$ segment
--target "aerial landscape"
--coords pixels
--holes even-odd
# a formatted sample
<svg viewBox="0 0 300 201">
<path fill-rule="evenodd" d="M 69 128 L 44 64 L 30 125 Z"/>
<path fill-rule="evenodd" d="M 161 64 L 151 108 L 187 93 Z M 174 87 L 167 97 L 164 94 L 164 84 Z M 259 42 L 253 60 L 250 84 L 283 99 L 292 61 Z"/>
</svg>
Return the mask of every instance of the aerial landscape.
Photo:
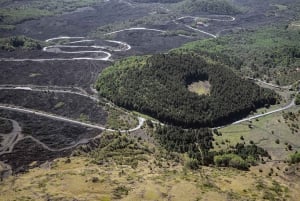
<svg viewBox="0 0 300 201">
<path fill-rule="evenodd" d="M 66 0 L 0 0 L 0 201 L 24 201 L 28 200 L 55 201 L 112 201 L 116 200 L 137 201 L 188 201 L 299 200 L 300 176 L 300 1 L 296 0 Z"/>
</svg>

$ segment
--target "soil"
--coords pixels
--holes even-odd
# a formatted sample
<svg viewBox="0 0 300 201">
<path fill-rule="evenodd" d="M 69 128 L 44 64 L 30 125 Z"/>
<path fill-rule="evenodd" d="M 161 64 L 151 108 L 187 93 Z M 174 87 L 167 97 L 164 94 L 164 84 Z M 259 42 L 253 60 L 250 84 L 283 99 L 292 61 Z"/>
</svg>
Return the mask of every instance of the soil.
<svg viewBox="0 0 300 201">
<path fill-rule="evenodd" d="M 105 67 L 109 66 L 110 62 L 96 61 L 54 61 L 34 62 L 30 61 L 22 62 L 3 62 L 2 60 L 0 71 L 0 84 L 3 85 L 7 84 L 20 85 L 28 85 L 28 84 L 45 86 L 49 85 L 62 86 L 69 86 L 87 88 L 94 84 L 98 76 L 102 71 Z"/>
<path fill-rule="evenodd" d="M 21 113 L 10 111 L 4 110 L 0 110 L 0 116 L 5 118 L 12 119 L 18 122 L 22 129 L 22 133 L 24 137 L 31 136 L 43 143 L 47 145 L 50 149 L 59 149 L 72 146 L 78 142 L 83 139 L 88 139 L 97 136 L 102 132 L 100 130 L 88 128 L 81 126 L 68 123 L 38 116 L 30 114 Z M 28 165 L 35 161 L 39 164 L 57 157 L 66 156 L 70 155 L 73 148 L 61 151 L 50 151 L 44 148 L 31 139 L 26 138 L 18 142 L 11 153 L 0 155 L 0 160 L 7 164 L 11 165 L 13 170 L 17 172 L 24 170 L 28 167 Z"/>
<path fill-rule="evenodd" d="M 11 33 L 6 34 L 13 35 L 25 35 L 34 38 L 38 39 L 43 40 L 50 38 L 64 35 L 71 36 L 86 36 L 90 31 L 95 29 L 100 26 L 113 23 L 119 21 L 123 21 L 131 19 L 135 19 L 140 18 L 146 15 L 150 12 L 150 8 L 145 8 L 145 7 L 137 9 L 130 6 L 124 2 L 123 2 L 113 0 L 106 3 L 101 3 L 98 5 L 93 7 L 93 9 L 81 9 L 80 11 L 67 13 L 62 15 L 49 17 L 45 17 L 38 20 L 34 20 L 28 21 L 18 25 L 15 30 Z"/>
<path fill-rule="evenodd" d="M 11 132 L 13 128 L 12 125 L 11 121 L 8 120 L 3 118 L 0 118 L 0 134 L 6 134 Z M 1 139 L 0 141 L 1 143 Z"/>
<path fill-rule="evenodd" d="M 107 116 L 107 112 L 103 110 L 103 107 L 93 100 L 89 98 L 74 94 L 49 92 L 45 92 L 22 90 L 1 90 L 0 97 L 0 102 L 3 104 L 15 105 L 20 106 L 26 108 L 38 110 L 43 111 L 62 116 L 68 117 L 74 119 L 84 120 L 102 125 L 105 125 Z M 81 118 L 85 117 L 85 119 Z"/>
</svg>

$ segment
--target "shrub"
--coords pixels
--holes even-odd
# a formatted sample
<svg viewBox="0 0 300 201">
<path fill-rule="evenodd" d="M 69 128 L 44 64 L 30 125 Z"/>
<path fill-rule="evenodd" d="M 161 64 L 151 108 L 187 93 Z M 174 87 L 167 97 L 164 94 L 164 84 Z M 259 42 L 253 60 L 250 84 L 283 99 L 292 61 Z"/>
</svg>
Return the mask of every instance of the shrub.
<svg viewBox="0 0 300 201">
<path fill-rule="evenodd" d="M 291 163 L 296 164 L 294 163 L 299 163 L 300 161 L 300 153 L 296 153 L 292 155 L 291 154 L 290 159 Z"/>
<path fill-rule="evenodd" d="M 239 156 L 235 154 L 225 154 L 221 155 L 217 155 L 214 157 L 214 161 L 217 166 L 227 166 L 232 167 L 243 170 L 247 170 L 248 169 L 248 165 L 246 161 Z"/>
</svg>

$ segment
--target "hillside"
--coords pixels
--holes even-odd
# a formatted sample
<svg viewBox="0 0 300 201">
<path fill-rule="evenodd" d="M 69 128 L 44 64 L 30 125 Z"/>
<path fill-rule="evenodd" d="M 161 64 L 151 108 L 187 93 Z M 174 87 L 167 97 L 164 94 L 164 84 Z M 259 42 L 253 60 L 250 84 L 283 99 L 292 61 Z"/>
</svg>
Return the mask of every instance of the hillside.
<svg viewBox="0 0 300 201">
<path fill-rule="evenodd" d="M 233 31 L 230 35 L 217 38 L 197 41 L 186 44 L 182 47 L 173 51 L 194 52 L 207 55 L 240 71 L 244 75 L 268 80 L 278 84 L 285 85 L 290 84 L 300 79 L 300 74 L 297 69 L 300 64 L 300 35 L 298 30 L 293 28 L 292 23 L 290 27 L 285 27 L 281 26 L 277 27 L 267 27 L 256 30 L 249 30 Z"/>
<path fill-rule="evenodd" d="M 96 86 L 100 94 L 118 105 L 144 113 L 156 118 L 163 122 L 186 127 L 213 127 L 226 124 L 245 116 L 259 107 L 263 107 L 276 103 L 276 95 L 271 90 L 263 89 L 248 81 L 243 80 L 236 75 L 228 68 L 216 63 L 211 62 L 197 55 L 185 54 L 166 54 L 162 55 L 155 55 L 148 58 L 144 57 L 131 58 L 119 62 L 103 71 L 99 77 Z M 188 91 L 187 86 L 195 82 L 202 81 L 207 79 L 212 86 L 210 95 L 198 95 Z"/>
</svg>

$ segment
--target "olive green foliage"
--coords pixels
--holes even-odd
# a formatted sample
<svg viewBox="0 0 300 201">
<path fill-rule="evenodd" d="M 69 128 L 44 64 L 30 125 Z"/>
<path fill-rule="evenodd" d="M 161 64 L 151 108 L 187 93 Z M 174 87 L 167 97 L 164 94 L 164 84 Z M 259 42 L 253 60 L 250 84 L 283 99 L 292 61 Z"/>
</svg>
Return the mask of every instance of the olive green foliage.
<svg viewBox="0 0 300 201">
<path fill-rule="evenodd" d="M 12 4 L 7 3 L 8 6 L 0 9 L 0 25 L 15 25 L 23 22 L 28 20 L 37 19 L 44 16 L 49 16 L 59 14 L 70 11 L 76 10 L 78 8 L 95 4 L 96 3 L 101 1 L 97 0 L 51 0 L 45 1 L 27 0 L 29 1 L 24 1 L 14 5 L 12 0 Z M 8 28 L 0 26 L 0 28 Z"/>
<path fill-rule="evenodd" d="M 223 151 L 217 152 L 211 151 L 213 138 L 211 130 L 206 128 L 196 129 L 183 129 L 178 127 L 172 126 L 160 126 L 158 125 L 155 130 L 155 136 L 164 148 L 165 147 L 169 152 L 187 153 L 189 157 L 186 165 L 191 169 L 197 169 L 201 165 L 207 165 L 214 164 L 220 166 L 232 167 L 243 170 L 248 170 L 249 167 L 258 163 L 262 157 L 270 157 L 268 153 L 263 149 L 255 145 L 246 145 L 239 143 L 235 146 L 225 152 Z"/>
<path fill-rule="evenodd" d="M 267 74 L 270 77 L 275 77 L 279 84 L 286 84 L 290 79 L 291 83 L 299 79 L 300 79 L 300 73 L 290 73 L 288 72 L 300 66 L 300 32 L 296 30 L 290 30 L 283 27 L 270 27 L 268 28 L 264 28 L 254 31 L 240 31 L 237 33 L 233 33 L 229 36 L 220 37 L 216 39 L 209 39 L 197 41 L 186 44 L 182 47 L 173 51 L 195 52 L 210 56 L 212 58 L 237 69 L 250 69 L 252 73 L 249 75 L 256 77 L 262 77 Z"/>
<path fill-rule="evenodd" d="M 253 83 L 242 79 L 235 75 L 230 69 L 218 64 L 212 62 L 208 62 L 205 58 L 191 54 L 163 54 L 150 57 L 134 57 L 123 60 L 104 70 L 101 74 L 97 82 L 96 86 L 101 95 L 109 99 L 118 105 L 144 113 L 170 124 L 179 125 L 186 127 L 195 127 L 216 126 L 225 124 L 247 115 L 251 111 L 268 104 L 273 104 L 276 102 L 275 93 L 267 89 L 262 89 Z M 189 84 L 201 80 L 208 80 L 212 86 L 210 96 L 196 94 L 188 91 L 187 87 Z"/>
<path fill-rule="evenodd" d="M 128 195 L 128 193 L 130 189 L 125 186 L 118 186 L 118 187 L 114 189 L 113 194 L 115 199 L 120 199 L 124 196 Z"/>
<path fill-rule="evenodd" d="M 214 160 L 215 165 L 220 166 L 233 167 L 238 169 L 247 170 L 249 166 L 257 164 L 260 158 L 263 157 L 270 157 L 268 153 L 263 149 L 255 145 L 254 144 L 245 146 L 244 144 L 238 143 L 234 148 L 224 153 L 223 151 L 219 152 L 220 153 L 215 153 Z"/>
<path fill-rule="evenodd" d="M 214 161 L 217 166 L 233 167 L 239 169 L 247 170 L 248 168 L 248 164 L 239 156 L 235 154 L 225 154 L 221 155 L 217 155 L 214 157 Z"/>
<path fill-rule="evenodd" d="M 199 164 L 207 165 L 212 163 L 212 154 L 208 152 L 212 147 L 212 133 L 209 129 L 205 128 L 197 129 L 183 129 L 178 127 L 172 126 L 158 126 L 156 129 L 155 136 L 159 141 L 167 150 L 182 153 L 187 153 L 192 159 L 189 164 L 192 169 L 196 169 Z"/>
<path fill-rule="evenodd" d="M 187 0 L 183 2 L 178 8 L 181 12 L 189 13 L 200 12 L 205 12 L 211 14 L 237 14 L 241 12 L 239 8 L 233 5 L 233 4 L 226 0 Z"/>
<path fill-rule="evenodd" d="M 2 17 L 2 21 L 1 19 L 0 24 L 9 25 L 15 25 L 23 22 L 29 20 L 37 19 L 43 16 L 51 15 L 49 11 L 36 8 L 26 8 L 22 7 L 20 8 L 9 8 L 3 9 L 5 8 L 0 9 L 0 16 Z"/>
<path fill-rule="evenodd" d="M 0 49 L 8 51 L 12 51 L 18 48 L 20 48 L 26 50 L 30 50 L 41 49 L 43 44 L 41 41 L 39 41 L 23 36 L 14 36 L 6 38 L 1 38 L 0 41 Z"/>
<path fill-rule="evenodd" d="M 93 146 L 82 146 L 79 150 L 85 151 L 88 156 L 92 158 L 93 162 L 99 164 L 108 162 L 112 162 L 125 165 L 131 165 L 134 169 L 138 165 L 138 161 L 147 160 L 147 155 L 152 153 L 146 145 L 140 142 L 138 142 L 134 139 L 127 136 L 115 133 L 108 134 L 104 134 L 98 142 L 94 142 Z"/>
<path fill-rule="evenodd" d="M 300 105 L 300 94 L 297 94 L 295 99 L 295 103 L 296 105 Z"/>
<path fill-rule="evenodd" d="M 290 158 L 290 162 L 293 163 L 299 163 L 300 161 L 300 153 L 295 153 L 291 155 Z"/>
</svg>

